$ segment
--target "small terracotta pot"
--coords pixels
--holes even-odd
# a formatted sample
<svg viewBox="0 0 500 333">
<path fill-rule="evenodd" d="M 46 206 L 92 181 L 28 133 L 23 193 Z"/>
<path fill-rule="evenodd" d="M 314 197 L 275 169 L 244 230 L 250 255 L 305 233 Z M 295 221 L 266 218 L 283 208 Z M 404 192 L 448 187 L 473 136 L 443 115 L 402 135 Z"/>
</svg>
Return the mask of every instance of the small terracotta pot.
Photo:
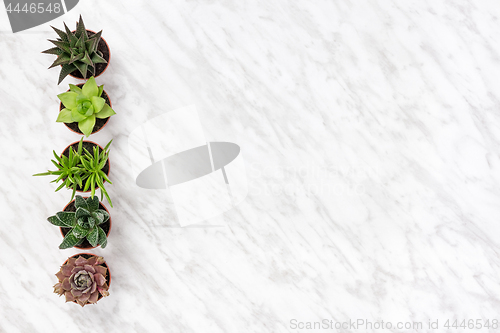
<svg viewBox="0 0 500 333">
<path fill-rule="evenodd" d="M 109 117 L 104 119 L 96 118 L 96 125 L 94 125 L 94 129 L 99 122 L 101 126 L 98 131 L 93 130 L 91 134 L 93 134 L 97 133 L 105 127 L 111 117 Z M 63 123 L 68 129 L 77 134 L 82 135 L 84 134 L 79 130 L 77 121 L 73 123 L 67 124 L 68 123 Z M 111 99 L 110 101 L 109 96 L 103 89 L 103 93 L 101 97 L 103 97 L 108 105 L 112 108 Z M 60 113 L 64 107 L 63 106 L 62 102 L 60 102 L 59 111 Z M 81 88 L 85 84 L 78 84 L 77 86 Z M 71 125 L 76 124 L 76 127 Z M 70 91 L 69 89 L 68 92 Z M 76 128 L 71 128 L 74 127 Z"/>
<path fill-rule="evenodd" d="M 70 258 L 78 258 L 78 256 L 81 256 L 85 258 L 86 259 L 88 259 L 92 257 L 98 257 L 98 256 L 91 253 L 78 253 L 80 254 L 76 254 L 68 258 L 63 264 L 64 265 L 67 263 Z M 106 260 L 102 265 L 106 267 L 107 268 L 107 272 L 106 281 L 108 285 L 108 289 L 110 287 L 111 277 L 109 266 L 107 265 Z M 99 294 L 98 301 L 104 297 L 100 294 Z M 75 302 L 74 300 L 73 302 L 77 304 L 76 300 Z"/>
<path fill-rule="evenodd" d="M 78 148 L 79 140 L 68 145 L 63 151 L 60 156 L 61 156 L 67 152 L 69 155 L 69 147 L 75 145 L 74 150 L 75 148 L 75 152 Z M 110 162 L 109 157 L 105 165 L 102 170 L 104 171 L 107 167 L 108 171 L 104 173 L 108 176 L 110 172 L 111 168 Z M 105 149 L 101 147 L 101 146 L 94 142 L 86 140 L 85 141 L 84 139 L 83 144 L 88 143 L 96 145 L 101 149 L 101 151 Z M 82 193 L 86 193 L 91 192 L 91 190 L 83 191 L 83 189 L 79 190 L 77 187 L 76 191 Z M 89 150 L 90 154 L 91 153 L 93 151 Z M 106 182 L 106 179 L 102 181 Z M 98 186 L 96 189 L 99 188 Z"/>
<path fill-rule="evenodd" d="M 111 215 L 106 207 L 100 202 L 99 201 L 100 208 L 106 210 L 106 211 L 110 217 L 109 217 L 108 221 L 107 221 L 100 226 L 103 226 L 108 223 L 109 223 L 108 232 L 107 230 L 106 237 L 109 237 L 110 231 L 112 226 Z M 74 248 L 85 250 L 93 249 L 101 245 L 99 243 L 97 246 L 93 247 L 89 244 L 91 246 L 74 246 Z M 63 227 L 60 227 L 60 231 L 63 238 L 65 237 L 67 233 L 72 229 L 68 228 L 64 228 L 68 230 L 65 233 L 63 230 Z M 75 202 L 75 200 L 73 200 L 64 207 L 63 211 L 73 211 L 71 210 L 67 210 L 67 209 L 71 204 Z M 84 243 L 89 241 L 85 240 L 84 239 Z M 84 197 L 85 200 L 89 197 Z"/>
<path fill-rule="evenodd" d="M 104 55 L 104 59 L 108 61 L 106 62 L 108 63 L 104 64 L 105 66 L 99 74 L 97 74 L 97 67 L 96 69 L 96 73 L 93 77 L 97 77 L 101 75 L 105 72 L 109 65 L 111 57 L 111 54 L 109 46 L 105 40 L 105 39 L 101 37 L 98 45 L 98 49 L 101 48 L 106 48 L 108 51 L 108 55 L 107 60 Z M 78 70 L 76 70 L 69 74 L 69 75 L 74 78 L 82 80 L 86 80 L 82 77 L 81 76 L 80 78 L 81 74 Z M 94 31 L 86 29 L 88 37 L 92 37 L 95 33 Z M 101 65 L 102 64 L 97 64 L 97 66 Z M 73 33 L 76 31 L 72 31 Z"/>
</svg>

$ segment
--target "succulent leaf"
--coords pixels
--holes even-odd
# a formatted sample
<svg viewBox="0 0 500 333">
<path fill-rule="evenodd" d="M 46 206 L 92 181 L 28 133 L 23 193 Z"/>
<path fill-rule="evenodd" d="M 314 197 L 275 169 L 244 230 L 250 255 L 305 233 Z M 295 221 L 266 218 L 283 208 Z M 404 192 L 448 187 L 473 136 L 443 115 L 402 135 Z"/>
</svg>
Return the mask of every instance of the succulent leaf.
<svg viewBox="0 0 500 333">
<path fill-rule="evenodd" d="M 65 212 L 64 211 L 56 213 L 56 217 L 66 226 L 64 227 L 71 227 L 75 225 L 76 224 L 76 220 L 75 213 L 73 212 Z"/>
<path fill-rule="evenodd" d="M 67 37 L 68 37 L 69 43 L 71 48 L 74 48 L 78 40 L 78 39 L 71 30 L 67 27 L 66 23 L 64 23 L 64 25 Z"/>
<path fill-rule="evenodd" d="M 58 55 L 58 56 L 64 53 L 64 51 L 58 47 L 53 47 L 55 48 L 51 48 L 44 51 L 42 51 L 42 53 L 49 54 Z"/>
<path fill-rule="evenodd" d="M 84 217 L 81 217 L 77 219 L 77 224 L 84 228 L 89 228 L 89 226 L 88 219 Z"/>
<path fill-rule="evenodd" d="M 63 31 L 52 26 L 51 27 L 59 36 L 61 40 L 65 43 L 69 43 L 69 40 L 67 34 Z"/>
<path fill-rule="evenodd" d="M 70 109 L 64 108 L 58 115 L 56 122 L 72 123 L 73 122 Z"/>
<path fill-rule="evenodd" d="M 93 211 L 92 216 L 95 221 L 96 225 L 102 224 L 104 221 L 104 215 L 102 213 L 98 212 L 94 212 Z"/>
<path fill-rule="evenodd" d="M 94 77 L 92 77 L 87 80 L 87 82 L 83 85 L 82 89 L 83 95 L 87 97 L 87 98 L 91 98 L 93 96 L 97 96 L 98 94 L 99 89 L 97 85 Z"/>
<path fill-rule="evenodd" d="M 57 59 L 53 62 L 49 68 L 49 69 L 60 65 L 68 63 L 69 59 L 70 61 L 70 57 L 68 54 L 64 53 L 63 53 L 59 55 Z"/>
<path fill-rule="evenodd" d="M 66 42 L 61 41 L 57 40 L 48 40 L 52 43 L 57 47 L 67 53 L 71 53 L 71 51 L 70 44 L 69 44 Z"/>
<path fill-rule="evenodd" d="M 75 61 L 74 64 L 79 71 L 83 77 L 83 78 L 87 78 L 87 75 L 88 65 L 84 63 L 79 61 Z M 83 59 L 83 56 L 82 57 Z"/>
<path fill-rule="evenodd" d="M 75 62 L 82 60 L 84 56 L 84 54 L 71 54 L 70 61 L 69 60 L 68 64 L 73 64 Z"/>
<path fill-rule="evenodd" d="M 95 196 L 86 198 L 88 206 L 90 211 L 100 211 L 99 206 L 99 201 L 97 197 Z"/>
<path fill-rule="evenodd" d="M 71 91 L 77 93 L 82 93 L 82 92 L 81 88 L 73 84 L 69 84 L 70 90 Z"/>
<path fill-rule="evenodd" d="M 81 15 L 80 14 L 79 21 L 76 27 L 76 33 L 75 33 L 78 38 L 84 36 L 85 39 L 87 37 L 86 30 L 83 20 Z"/>
<path fill-rule="evenodd" d="M 82 207 L 78 207 L 76 210 L 76 219 L 78 219 L 82 217 L 86 217 L 90 216 L 90 214 L 89 210 Z"/>
<path fill-rule="evenodd" d="M 60 93 L 62 94 L 57 95 L 57 96 L 61 101 L 65 108 L 72 109 L 76 107 L 77 107 L 77 99 L 78 93 L 70 91 L 71 92 Z"/>
<path fill-rule="evenodd" d="M 83 53 L 85 49 L 85 44 L 84 35 L 81 35 L 79 36 L 75 34 L 78 39 L 77 43 L 76 43 L 74 48 L 75 52 L 77 51 L 81 53 Z"/>
<path fill-rule="evenodd" d="M 71 290 L 71 286 L 69 278 L 65 277 L 65 279 L 64 277 L 61 283 L 61 288 L 67 291 Z"/>
<path fill-rule="evenodd" d="M 88 53 L 86 52 L 85 51 L 83 58 L 82 57 L 82 62 L 83 62 L 88 65 L 88 66 L 93 67 L 94 65 Z"/>
<path fill-rule="evenodd" d="M 74 296 L 73 296 L 71 292 L 67 291 L 66 293 L 65 291 L 65 296 L 66 302 L 71 302 L 76 300 Z"/>
<path fill-rule="evenodd" d="M 59 227 L 72 227 L 72 224 L 67 224 L 68 220 L 64 221 L 57 217 L 57 215 L 55 216 L 50 216 L 47 220 L 52 224 Z"/>
<path fill-rule="evenodd" d="M 101 110 L 97 113 L 95 115 L 97 118 L 104 119 L 116 114 L 116 113 L 109 105 L 105 104 L 104 104 Z"/>
<path fill-rule="evenodd" d="M 91 228 L 91 229 L 95 227 L 96 225 L 96 221 L 91 215 L 89 218 L 88 216 L 88 220 L 87 218 L 88 222 L 89 228 Z"/>
<path fill-rule="evenodd" d="M 86 116 L 79 113 L 77 108 L 75 108 L 71 110 L 72 122 L 79 122 L 84 120 L 85 118 L 86 120 Z"/>
<path fill-rule="evenodd" d="M 81 196 L 77 195 L 75 199 L 75 206 L 78 210 L 78 208 L 83 208 L 87 210 L 89 209 L 89 207 L 87 203 L 86 199 L 85 199 Z"/>
<path fill-rule="evenodd" d="M 73 235 L 77 238 L 80 239 L 85 238 L 88 234 L 90 230 L 81 226 L 77 224 L 74 227 L 72 230 Z"/>
<path fill-rule="evenodd" d="M 93 228 L 87 237 L 87 239 L 89 242 L 93 247 L 97 246 L 98 242 L 98 237 L 99 235 L 98 228 Z"/>
<path fill-rule="evenodd" d="M 92 104 L 94 108 L 95 113 L 99 113 L 102 109 L 106 103 L 104 98 L 95 96 L 92 96 L 91 99 Z"/>
<path fill-rule="evenodd" d="M 98 42 L 98 40 L 94 35 L 93 37 L 88 39 L 85 43 L 85 47 L 87 51 L 87 53 L 91 54 L 96 51 Z"/>
<path fill-rule="evenodd" d="M 86 180 L 84 188 L 84 191 L 87 191 L 90 186 L 91 178 L 92 177 L 88 177 Z"/>
<path fill-rule="evenodd" d="M 80 130 L 84 135 L 88 137 L 91 134 L 94 127 L 95 126 L 96 118 L 95 114 L 93 114 L 81 121 L 79 121 L 78 126 Z"/>
<path fill-rule="evenodd" d="M 107 238 L 106 234 L 103 229 L 99 226 L 97 227 L 99 235 L 98 238 L 98 242 L 103 250 L 107 245 Z"/>
<path fill-rule="evenodd" d="M 102 209 L 100 209 L 95 212 L 103 215 L 103 220 L 102 224 L 103 223 L 109 220 L 110 217 L 107 211 Z"/>
<path fill-rule="evenodd" d="M 91 59 L 94 64 L 103 63 L 107 63 L 107 62 L 102 56 L 97 53 L 94 53 L 91 57 Z"/>
<path fill-rule="evenodd" d="M 72 231 L 71 231 L 67 233 L 59 247 L 61 249 L 65 249 L 70 248 L 74 246 L 79 242 L 79 238 L 78 238 L 74 235 Z"/>
<path fill-rule="evenodd" d="M 75 65 L 71 64 L 63 64 L 62 67 L 59 77 L 59 79 L 58 84 L 59 84 L 63 81 L 66 76 L 78 68 Z"/>
</svg>

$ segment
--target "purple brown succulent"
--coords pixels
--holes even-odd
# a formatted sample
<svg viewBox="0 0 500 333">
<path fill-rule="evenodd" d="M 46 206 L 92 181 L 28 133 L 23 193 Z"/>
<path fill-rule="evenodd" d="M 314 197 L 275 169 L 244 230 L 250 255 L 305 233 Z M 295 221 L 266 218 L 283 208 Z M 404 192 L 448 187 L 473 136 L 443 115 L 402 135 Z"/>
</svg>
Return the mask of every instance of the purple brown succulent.
<svg viewBox="0 0 500 333">
<path fill-rule="evenodd" d="M 60 270 L 56 275 L 59 281 L 54 286 L 54 292 L 61 296 L 64 294 L 67 302 L 75 301 L 82 307 L 87 304 L 95 304 L 98 300 L 100 294 L 104 297 L 109 295 L 108 291 L 109 287 L 106 280 L 107 268 L 101 265 L 105 263 L 103 257 L 93 256 L 87 259 L 79 255 L 78 258 L 70 258 L 61 266 Z"/>
</svg>

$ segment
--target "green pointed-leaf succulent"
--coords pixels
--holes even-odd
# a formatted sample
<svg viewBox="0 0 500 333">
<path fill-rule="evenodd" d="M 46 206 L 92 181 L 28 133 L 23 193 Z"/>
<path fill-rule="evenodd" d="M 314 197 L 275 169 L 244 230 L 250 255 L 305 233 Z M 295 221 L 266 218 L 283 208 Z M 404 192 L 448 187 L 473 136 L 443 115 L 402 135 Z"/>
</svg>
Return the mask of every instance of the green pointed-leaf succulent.
<svg viewBox="0 0 500 333">
<path fill-rule="evenodd" d="M 61 185 L 55 190 L 58 191 L 64 187 L 72 189 L 73 193 L 70 200 L 73 200 L 77 187 L 81 190 L 86 191 L 90 190 L 93 198 L 97 189 L 101 189 L 101 201 L 105 196 L 111 207 L 114 207 L 108 193 L 104 186 L 104 182 L 112 183 L 105 172 L 103 170 L 107 163 L 109 158 L 109 150 L 112 140 L 99 152 L 97 145 L 93 147 L 92 153 L 83 147 L 83 136 L 79 143 L 76 152 L 71 146 L 69 150 L 69 157 L 65 156 L 64 154 L 60 157 L 53 151 L 56 160 L 51 160 L 58 170 L 35 174 L 32 176 L 38 176 L 55 175 L 58 177 L 51 182 L 61 182 Z M 96 224 L 101 224 L 104 217 L 98 212 L 92 216 Z M 89 211 L 98 209 L 95 202 L 87 202 L 88 209 L 82 206 L 82 208 Z M 79 217 L 75 217 L 77 222 Z"/>
<path fill-rule="evenodd" d="M 60 84 L 65 77 L 72 72 L 78 70 L 86 80 L 88 71 L 94 76 L 97 63 L 107 63 L 102 54 L 98 49 L 98 45 L 101 37 L 102 31 L 88 38 L 82 16 L 77 23 L 75 32 L 70 31 L 68 27 L 64 23 L 65 31 L 52 27 L 59 37 L 55 40 L 48 40 L 56 46 L 42 52 L 43 53 L 57 55 L 57 58 L 49 68 L 57 66 L 62 66 L 58 84 Z"/>
<path fill-rule="evenodd" d="M 65 187 L 72 190 L 71 201 L 74 198 L 77 186 L 82 187 L 85 179 L 85 170 L 81 164 L 81 157 L 83 137 L 79 144 L 76 152 L 71 146 L 70 148 L 68 157 L 64 155 L 58 156 L 54 150 L 53 153 L 55 160 L 50 161 L 56 166 L 57 170 L 53 171 L 49 171 L 42 173 L 35 174 L 32 176 L 39 176 L 54 175 L 58 177 L 51 182 L 61 182 L 60 186 L 56 190 L 56 192 Z"/>
<path fill-rule="evenodd" d="M 94 196 L 96 188 L 100 188 L 101 192 L 101 201 L 104 195 L 112 208 L 113 205 L 108 193 L 104 186 L 104 180 L 111 184 L 112 183 L 102 169 L 104 168 L 109 157 L 109 146 L 111 145 L 112 139 L 99 154 L 99 148 L 94 145 L 92 153 L 85 149 L 80 159 L 84 169 L 84 179 L 86 179 L 84 187 L 84 191 L 91 190 L 91 196 Z M 99 215 L 94 217 L 98 219 Z"/>
<path fill-rule="evenodd" d="M 103 249 L 107 244 L 107 239 L 106 234 L 102 228 L 101 225 L 109 220 L 109 215 L 107 211 L 99 208 L 99 201 L 96 196 L 92 196 L 86 199 L 76 195 L 75 202 L 76 212 L 59 212 L 54 216 L 49 217 L 48 221 L 55 226 L 72 229 L 66 235 L 58 248 L 63 249 L 70 248 L 81 243 L 85 238 L 94 247 L 100 244 Z"/>
<path fill-rule="evenodd" d="M 61 110 L 56 121 L 67 123 L 78 122 L 78 127 L 87 138 L 92 132 L 97 118 L 104 119 L 116 114 L 114 110 L 106 103 L 104 98 L 101 97 L 103 90 L 103 85 L 99 86 L 98 87 L 93 76 L 80 88 L 77 86 L 70 84 L 70 91 L 58 95 L 58 96 L 65 108 Z"/>
</svg>

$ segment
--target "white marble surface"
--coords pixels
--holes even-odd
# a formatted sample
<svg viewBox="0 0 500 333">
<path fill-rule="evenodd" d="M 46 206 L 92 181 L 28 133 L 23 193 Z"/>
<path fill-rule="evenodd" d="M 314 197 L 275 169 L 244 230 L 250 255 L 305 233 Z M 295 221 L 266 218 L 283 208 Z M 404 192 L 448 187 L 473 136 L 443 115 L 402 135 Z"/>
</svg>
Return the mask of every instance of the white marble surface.
<svg viewBox="0 0 500 333">
<path fill-rule="evenodd" d="M 63 20 L 72 24 L 81 13 L 89 29 L 101 29 L 112 51 L 110 68 L 97 80 L 111 96 L 116 113 L 106 128 L 90 139 L 102 144 L 114 137 L 111 156 L 113 185 L 108 187 L 116 208 L 110 209 L 113 222 L 108 248 L 91 251 L 105 257 L 113 276 L 109 297 L 82 309 L 51 293 L 59 265 L 78 249 L 59 250 L 60 233 L 44 219 L 63 207 L 70 193 L 56 192 L 49 179 L 30 175 L 50 167 L 51 149 L 59 151 L 80 137 L 55 122 L 58 104 L 56 95 L 77 80 L 69 78 L 57 87 L 58 69 L 46 70 L 54 58 L 39 53 L 51 45 L 45 40 L 54 36 L 48 24 L 19 34 L 9 33 L 5 12 L 0 10 L 0 149 L 1 153 L 0 314 L 0 332 L 312 332 L 293 328 L 290 321 L 349 320 L 424 322 L 439 319 L 441 330 L 446 319 L 500 319 L 500 130 L 500 6 L 496 0 L 466 1 L 320 1 L 106 1 L 85 0 L 72 11 L 49 24 L 61 27 Z M 247 199 L 233 210 L 209 222 L 214 227 L 178 228 L 172 202 L 160 191 L 138 189 L 129 171 L 127 135 L 139 124 L 159 114 L 196 103 L 208 139 L 236 142 L 242 146 L 250 189 Z M 368 332 L 373 330 L 361 328 L 342 331 Z"/>
</svg>

